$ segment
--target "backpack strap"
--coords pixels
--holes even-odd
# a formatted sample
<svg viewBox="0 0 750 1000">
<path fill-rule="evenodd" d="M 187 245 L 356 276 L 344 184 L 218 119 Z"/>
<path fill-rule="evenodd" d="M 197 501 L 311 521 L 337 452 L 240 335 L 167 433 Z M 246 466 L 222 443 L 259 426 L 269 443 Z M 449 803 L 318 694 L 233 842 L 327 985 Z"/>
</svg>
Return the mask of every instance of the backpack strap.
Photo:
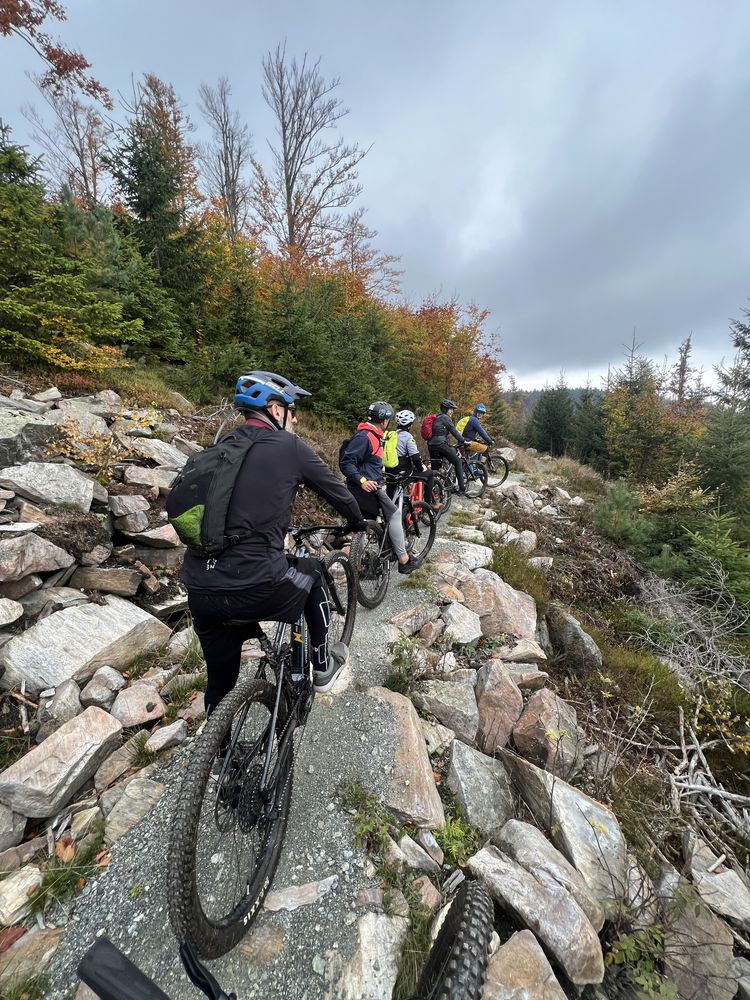
<svg viewBox="0 0 750 1000">
<path fill-rule="evenodd" d="M 226 521 L 233 492 L 241 468 L 247 455 L 258 439 L 257 433 L 253 427 L 249 432 L 245 433 L 240 429 L 229 434 L 216 445 L 220 449 L 219 462 L 205 505 L 206 509 L 201 527 L 201 532 L 203 548 L 208 552 L 220 552 L 225 548 L 239 543 L 249 536 L 249 533 L 226 535 Z"/>
</svg>

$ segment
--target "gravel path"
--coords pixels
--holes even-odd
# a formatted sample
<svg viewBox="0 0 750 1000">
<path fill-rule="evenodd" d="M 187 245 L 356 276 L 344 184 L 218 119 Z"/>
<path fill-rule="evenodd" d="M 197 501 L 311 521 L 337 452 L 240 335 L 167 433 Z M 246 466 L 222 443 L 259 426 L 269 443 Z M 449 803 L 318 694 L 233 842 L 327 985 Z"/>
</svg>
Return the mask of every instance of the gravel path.
<svg viewBox="0 0 750 1000">
<path fill-rule="evenodd" d="M 346 691 L 334 698 L 316 698 L 298 759 L 289 825 L 273 888 L 278 889 L 337 876 L 337 884 L 322 900 L 291 913 L 262 913 L 241 945 L 209 967 L 227 991 L 235 990 L 241 1000 L 258 997 L 318 1000 L 326 991 L 324 953 L 338 948 L 347 960 L 357 948 L 355 897 L 359 889 L 373 883 L 366 873 L 366 854 L 354 846 L 351 821 L 342 808 L 338 792 L 343 784 L 355 780 L 377 793 L 383 791 L 393 759 L 395 732 L 390 708 L 365 693 L 367 688 L 381 683 L 390 669 L 383 624 L 396 613 L 416 605 L 425 594 L 402 585 L 406 579 L 394 572 L 385 602 L 374 612 L 359 608 L 351 649 L 354 681 Z M 84 888 L 52 965 L 50 1000 L 66 1000 L 76 994 L 76 962 L 98 935 L 106 934 L 173 999 L 201 997 L 184 975 L 168 919 L 166 901 L 165 862 L 172 805 L 190 747 L 189 743 L 152 777 L 167 784 L 165 795 L 147 818 L 113 847 L 110 867 Z M 452 543 L 439 537 L 434 550 L 449 548 Z"/>
</svg>

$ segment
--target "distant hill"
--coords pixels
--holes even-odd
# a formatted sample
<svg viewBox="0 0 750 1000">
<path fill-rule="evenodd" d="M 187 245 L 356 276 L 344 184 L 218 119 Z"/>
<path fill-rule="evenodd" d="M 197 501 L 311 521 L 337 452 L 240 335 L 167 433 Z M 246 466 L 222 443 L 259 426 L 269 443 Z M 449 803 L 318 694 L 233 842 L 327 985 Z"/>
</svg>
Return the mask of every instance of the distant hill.
<svg viewBox="0 0 750 1000">
<path fill-rule="evenodd" d="M 515 393 L 509 392 L 502 393 L 502 397 L 505 402 L 510 403 L 517 399 L 521 399 L 523 403 L 523 412 L 524 416 L 528 415 L 533 409 L 543 390 L 544 389 L 522 390 L 518 389 Z M 573 387 L 568 389 L 571 398 L 575 404 L 579 403 L 582 394 L 586 391 L 586 386 L 582 387 Z M 590 389 L 595 398 L 600 398 L 602 394 L 601 390 L 595 389 Z"/>
</svg>

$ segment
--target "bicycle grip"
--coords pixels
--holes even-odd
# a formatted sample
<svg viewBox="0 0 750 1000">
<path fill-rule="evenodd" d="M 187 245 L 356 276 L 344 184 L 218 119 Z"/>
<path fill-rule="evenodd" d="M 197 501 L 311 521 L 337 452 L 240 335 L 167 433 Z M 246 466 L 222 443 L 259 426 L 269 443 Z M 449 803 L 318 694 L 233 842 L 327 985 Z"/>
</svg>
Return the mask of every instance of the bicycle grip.
<svg viewBox="0 0 750 1000">
<path fill-rule="evenodd" d="M 77 973 L 80 979 L 96 993 L 100 1000 L 169 1000 L 171 999 L 104 936 L 88 949 L 79 963 Z"/>
</svg>

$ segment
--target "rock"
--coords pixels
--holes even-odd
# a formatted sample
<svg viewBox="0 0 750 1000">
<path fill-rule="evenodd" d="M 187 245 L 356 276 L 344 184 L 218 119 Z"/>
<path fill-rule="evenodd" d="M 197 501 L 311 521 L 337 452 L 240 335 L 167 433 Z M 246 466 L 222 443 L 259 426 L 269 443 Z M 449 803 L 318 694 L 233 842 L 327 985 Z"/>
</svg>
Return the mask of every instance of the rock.
<svg viewBox="0 0 750 1000">
<path fill-rule="evenodd" d="M 58 429 L 47 420 L 45 416 L 28 412 L 13 412 L 8 409 L 0 408 L 0 467 L 10 466 L 41 457 L 58 435 Z"/>
<path fill-rule="evenodd" d="M 407 834 L 404 834 L 398 842 L 398 846 L 405 859 L 409 868 L 425 872 L 429 874 L 435 874 L 440 872 L 440 865 L 420 846 Z"/>
<path fill-rule="evenodd" d="M 455 740 L 452 745 L 450 766 L 447 779 L 448 786 L 455 796 L 467 821 L 480 832 L 483 837 L 491 837 L 500 831 L 514 813 L 510 779 L 501 761 L 493 759 Z"/>
<path fill-rule="evenodd" d="M 505 647 L 495 652 L 493 658 L 511 664 L 542 664 L 547 662 L 547 656 L 543 649 L 535 640 L 526 638 L 518 641 L 511 647 Z"/>
<path fill-rule="evenodd" d="M 41 885 L 43 877 L 41 872 L 38 868 L 29 865 L 11 874 L 0 883 L 0 924 L 7 927 L 21 922 L 30 913 L 30 902 L 29 895 Z"/>
<path fill-rule="evenodd" d="M 285 942 L 285 933 L 282 927 L 268 923 L 263 924 L 255 923 L 246 936 L 241 939 L 239 946 L 239 951 L 252 967 L 258 968 L 267 965 L 280 955 L 284 948 Z"/>
<path fill-rule="evenodd" d="M 660 920 L 657 896 L 653 883 L 643 867 L 636 857 L 628 850 L 626 864 L 626 882 L 624 902 L 629 909 L 630 922 L 635 929 L 650 928 Z"/>
<path fill-rule="evenodd" d="M 497 749 L 506 746 L 511 733 L 523 710 L 523 698 L 517 685 L 509 675 L 503 664 L 491 661 L 478 670 L 476 695 L 478 704 L 479 722 L 477 741 L 480 748 L 485 754 L 494 755 Z"/>
<path fill-rule="evenodd" d="M 115 391 L 107 389 L 88 396 L 74 397 L 60 400 L 58 406 L 62 409 L 71 408 L 85 408 L 96 415 L 107 418 L 117 417 L 123 408 L 123 400 Z"/>
<path fill-rule="evenodd" d="M 114 519 L 114 527 L 118 531 L 129 536 L 136 535 L 149 529 L 149 518 L 145 512 L 137 511 Z"/>
<path fill-rule="evenodd" d="M 98 806 L 94 806 L 82 810 L 74 815 L 71 822 L 71 833 L 74 839 L 78 841 L 93 831 L 102 818 L 102 814 Z"/>
<path fill-rule="evenodd" d="M 470 686 L 442 681 L 421 682 L 413 697 L 414 704 L 419 708 L 432 714 L 442 723 L 454 731 L 458 739 L 469 744 L 475 743 L 479 722 L 479 714 L 474 691 Z"/>
<path fill-rule="evenodd" d="M 0 954 L 0 988 L 5 989 L 11 986 L 44 974 L 52 959 L 63 935 L 65 928 L 52 928 L 41 930 L 33 930 L 26 934 L 4 953 Z"/>
<path fill-rule="evenodd" d="M 441 620 L 436 621 L 431 621 L 425 624 L 420 630 L 418 634 L 420 639 L 428 646 L 432 645 L 443 633 L 446 624 Z"/>
<path fill-rule="evenodd" d="M 144 496 L 136 495 L 123 494 L 110 496 L 108 500 L 108 506 L 114 517 L 118 518 L 139 512 L 147 512 L 150 508 L 150 503 Z"/>
<path fill-rule="evenodd" d="M 419 719 L 423 735 L 426 742 L 429 755 L 441 754 L 448 749 L 455 738 L 454 731 L 438 723 L 433 723 L 425 719 Z"/>
<path fill-rule="evenodd" d="M 189 457 L 203 450 L 203 447 L 195 442 L 189 440 L 178 434 L 174 438 L 172 443 L 188 457 Z"/>
<path fill-rule="evenodd" d="M 482 627 L 480 618 L 476 613 L 463 605 L 458 603 L 452 603 L 443 609 L 442 615 L 446 628 L 446 634 L 454 645 L 471 645 L 482 637 Z"/>
<path fill-rule="evenodd" d="M 155 730 L 148 739 L 145 745 L 146 750 L 152 752 L 157 753 L 169 748 L 179 745 L 184 742 L 187 737 L 187 724 L 185 720 L 177 720 L 169 725 Z"/>
<path fill-rule="evenodd" d="M 83 407 L 69 406 L 64 409 L 51 410 L 48 415 L 48 421 L 63 426 L 63 434 L 67 429 L 69 441 L 76 452 L 83 453 L 89 450 L 93 439 L 105 440 L 111 437 L 109 429 L 104 419 Z"/>
<path fill-rule="evenodd" d="M 448 558 L 459 563 L 469 570 L 476 570 L 490 565 L 493 559 L 493 554 L 492 550 L 489 546 L 482 544 L 476 544 L 465 542 L 459 542 L 452 548 Z M 438 557 L 434 557 L 436 561 Z"/>
<path fill-rule="evenodd" d="M 482 849 L 469 860 L 468 867 L 496 901 L 529 928 L 544 943 L 571 981 L 578 986 L 602 982 L 604 975 L 604 964 L 600 942 L 590 922 L 573 898 L 560 886 L 543 885 L 522 867 L 492 845 Z"/>
<path fill-rule="evenodd" d="M 482 1000 L 566 1000 L 566 995 L 560 986 L 542 949 L 531 931 L 523 930 L 512 935 L 491 958 L 488 967 Z"/>
<path fill-rule="evenodd" d="M 41 727 L 40 732 L 37 736 L 37 742 L 41 742 L 62 725 L 77 717 L 83 710 L 79 687 L 74 680 L 70 679 L 57 686 L 52 698 L 44 702 L 40 699 L 40 705 L 38 716 Z M 41 740 L 39 734 L 43 734 Z"/>
<path fill-rule="evenodd" d="M 24 613 L 24 609 L 23 605 L 12 599 L 0 597 L 0 628 L 10 624 L 19 619 Z"/>
<path fill-rule="evenodd" d="M 125 678 L 112 667 L 106 666 L 98 669 L 90 681 L 81 692 L 81 702 L 85 705 L 95 705 L 108 711 L 115 700 L 116 693 L 124 687 L 126 683 Z"/>
<path fill-rule="evenodd" d="M 567 613 L 557 606 L 553 606 L 548 610 L 546 618 L 551 642 L 555 651 L 565 656 L 568 663 L 573 666 L 589 669 L 601 670 L 602 664 L 602 655 L 594 640 L 583 629 L 577 619 Z"/>
<path fill-rule="evenodd" d="M 269 892 L 264 901 L 263 908 L 271 912 L 286 911 L 292 912 L 302 907 L 318 902 L 333 889 L 338 885 L 338 875 L 333 875 L 319 881 L 315 881 L 298 886 L 293 886 Z"/>
<path fill-rule="evenodd" d="M 506 751 L 498 751 L 539 827 L 550 834 L 552 842 L 581 874 L 595 897 L 604 909 L 606 918 L 613 915 L 623 895 L 626 879 L 626 844 L 616 818 L 608 808 L 576 789 L 560 778 Z"/>
<path fill-rule="evenodd" d="M 27 617 L 35 617 L 45 610 L 45 613 L 88 603 L 88 597 L 80 591 L 70 587 L 44 587 L 20 599 Z"/>
<path fill-rule="evenodd" d="M 586 500 L 579 496 L 571 498 L 570 505 L 574 507 L 585 507 L 589 505 Z"/>
<path fill-rule="evenodd" d="M 664 960 L 666 974 L 677 986 L 680 998 L 687 1000 L 732 1000 L 738 990 L 738 980 L 733 961 L 733 938 L 730 930 L 699 897 L 695 889 L 672 868 L 665 867 L 656 887 L 663 912 L 664 936 Z"/>
<path fill-rule="evenodd" d="M 398 972 L 400 955 L 409 925 L 407 918 L 369 912 L 358 918 L 357 925 L 360 945 L 348 963 L 344 964 L 344 960 L 339 950 L 327 951 L 326 973 L 329 984 L 324 1000 L 384 1000 L 391 997 Z"/>
<path fill-rule="evenodd" d="M 94 488 L 93 480 L 74 468 L 63 464 L 30 462 L 20 466 L 10 466 L 0 469 L 0 486 L 10 489 L 34 502 L 59 506 L 88 512 L 92 504 Z"/>
<path fill-rule="evenodd" d="M 10 580 L 0 584 L 0 597 L 16 600 L 25 596 L 41 587 L 43 582 L 41 577 L 35 574 L 31 574 L 16 580 Z"/>
<path fill-rule="evenodd" d="M 529 565 L 533 566 L 538 569 L 545 571 L 549 570 L 553 564 L 553 557 L 549 556 L 536 556 L 538 557 L 533 557 L 528 560 Z"/>
<path fill-rule="evenodd" d="M 127 536 L 148 546 L 156 548 L 183 548 L 182 544 L 174 528 L 169 524 L 162 525 L 164 526 L 133 532 L 124 532 Z M 138 515 L 130 515 L 130 517 L 135 517 Z"/>
<path fill-rule="evenodd" d="M 0 851 L 3 852 L 20 844 L 24 835 L 26 824 L 26 817 L 14 812 L 5 805 L 0 804 Z"/>
<path fill-rule="evenodd" d="M 184 659 L 189 654 L 200 652 L 200 644 L 192 625 L 180 631 L 173 633 L 168 643 L 168 654 L 171 661 L 174 662 Z"/>
<path fill-rule="evenodd" d="M 464 595 L 458 588 L 448 583 L 443 583 L 438 585 L 437 590 L 441 597 L 448 601 L 455 601 L 459 603 L 464 603 Z"/>
<path fill-rule="evenodd" d="M 433 603 L 423 602 L 415 607 L 396 615 L 390 619 L 390 623 L 406 635 L 411 636 L 417 633 L 426 625 L 435 621 L 439 615 L 439 610 Z"/>
<path fill-rule="evenodd" d="M 0 801 L 22 815 L 37 818 L 45 818 L 56 814 L 94 773 L 101 762 L 117 741 L 122 730 L 121 724 L 101 709 L 91 706 L 77 717 L 65 723 L 39 746 L 33 748 L 23 757 L 0 774 Z"/>
<path fill-rule="evenodd" d="M 716 866 L 720 857 L 710 849 L 707 843 L 697 836 L 694 831 L 687 829 L 684 834 L 683 841 L 684 852 L 693 883 L 700 897 L 714 912 L 720 914 L 746 933 L 750 932 L 750 890 L 737 873 L 727 866 L 720 864 Z"/>
<path fill-rule="evenodd" d="M 63 549 L 34 534 L 25 537 L 0 540 L 0 581 L 4 582 L 18 580 L 39 572 L 46 572 L 69 567 L 74 563 L 74 558 Z"/>
<path fill-rule="evenodd" d="M 416 841 L 430 857 L 434 859 L 438 865 L 442 865 L 444 860 L 444 854 L 436 839 L 429 829 L 421 828 L 417 832 L 415 837 Z"/>
<path fill-rule="evenodd" d="M 521 534 L 504 522 L 499 523 L 491 520 L 487 520 L 483 522 L 481 527 L 485 534 L 505 544 L 516 540 Z"/>
<path fill-rule="evenodd" d="M 0 853 L 0 873 L 4 874 L 18 869 L 34 858 L 38 853 L 47 851 L 47 839 L 45 835 L 20 843 L 16 847 L 11 847 Z"/>
<path fill-rule="evenodd" d="M 505 459 L 509 463 L 516 461 L 517 455 L 516 450 L 510 447 L 506 447 L 498 450 L 497 455 Z"/>
<path fill-rule="evenodd" d="M 161 495 L 167 495 L 178 472 L 160 468 L 152 469 L 139 466 L 128 466 L 124 473 L 124 483 L 149 486 L 154 486 L 158 488 Z"/>
<path fill-rule="evenodd" d="M 520 689 L 527 690 L 538 690 L 545 686 L 549 678 L 549 674 L 543 671 L 539 671 L 533 664 L 521 664 L 504 662 L 503 664 L 509 675 Z M 493 660 L 488 662 L 497 662 Z"/>
<path fill-rule="evenodd" d="M 205 713 L 205 703 L 204 692 L 198 691 L 187 707 L 180 710 L 177 714 L 177 718 L 184 719 L 189 723 L 196 721 L 202 717 Z"/>
<path fill-rule="evenodd" d="M 430 680 L 443 680 L 447 682 L 468 684 L 474 687 L 477 679 L 477 672 L 472 668 L 461 668 L 444 671 L 439 668 L 440 664 L 437 664 L 436 670 L 425 675 L 425 679 Z"/>
<path fill-rule="evenodd" d="M 535 550 L 537 546 L 537 537 L 536 533 L 530 530 L 522 530 L 517 538 L 509 542 L 525 554 L 529 554 Z"/>
<path fill-rule="evenodd" d="M 576 711 L 547 688 L 537 691 L 532 695 L 513 729 L 513 741 L 519 753 L 533 763 L 563 777 L 569 777 L 581 769 L 583 747 L 579 736 Z"/>
<path fill-rule="evenodd" d="M 511 818 L 493 839 L 493 843 L 508 856 L 519 864 L 544 885 L 559 885 L 569 893 L 583 911 L 596 932 L 600 931 L 604 923 L 604 911 L 589 889 L 583 877 L 535 826 Z"/>
<path fill-rule="evenodd" d="M 96 790 L 100 794 L 133 767 L 132 761 L 135 750 L 141 745 L 142 738 L 140 734 L 135 734 L 123 744 L 115 749 L 103 762 L 96 771 L 94 778 L 94 786 Z"/>
<path fill-rule="evenodd" d="M 537 495 L 530 490 L 517 483 L 511 483 L 507 482 L 498 488 L 497 493 L 521 509 L 530 512 L 534 512 L 536 508 L 534 502 Z"/>
<path fill-rule="evenodd" d="M 440 908 L 442 901 L 441 894 L 426 874 L 413 880 L 411 887 L 413 892 L 416 892 L 421 902 L 430 912 L 434 913 Z"/>
<path fill-rule="evenodd" d="M 134 596 L 143 578 L 142 574 L 133 569 L 122 567 L 107 568 L 91 567 L 79 567 L 74 574 L 70 582 L 71 587 L 76 588 L 87 589 L 124 596 Z"/>
<path fill-rule="evenodd" d="M 38 524 L 54 524 L 57 519 L 54 515 L 48 515 L 38 507 L 20 498 L 16 498 L 16 508 L 18 515 L 18 523 L 25 522 L 34 522 Z"/>
<path fill-rule="evenodd" d="M 462 567 L 450 570 L 450 582 L 458 586 L 463 594 L 465 605 L 480 616 L 483 634 L 489 636 L 509 634 L 519 638 L 534 639 L 536 628 L 536 604 L 531 596 L 512 588 L 495 573 L 484 569 L 468 572 Z M 443 573 L 446 567 L 439 567 L 439 572 Z"/>
<path fill-rule="evenodd" d="M 97 566 L 108 559 L 112 552 L 113 547 L 111 543 L 95 545 L 94 548 L 82 554 L 79 561 L 84 566 Z"/>
<path fill-rule="evenodd" d="M 129 728 L 143 725 L 149 722 L 162 718 L 166 711 L 166 707 L 156 689 L 150 686 L 142 684 L 136 684 L 120 691 L 117 695 L 110 711 L 112 716 L 122 723 L 123 728 Z"/>
<path fill-rule="evenodd" d="M 88 680 L 99 666 L 106 664 L 116 668 L 124 668 L 140 655 L 165 643 L 171 634 L 169 628 L 153 616 L 127 601 L 115 596 L 107 596 L 101 604 L 89 603 L 59 611 L 38 622 L 24 633 L 11 639 L 0 652 L 0 661 L 6 668 L 1 683 L 8 688 L 26 680 L 27 690 L 34 693 L 73 677 Z"/>
<path fill-rule="evenodd" d="M 105 828 L 105 843 L 110 846 L 142 820 L 151 810 L 161 797 L 165 789 L 165 785 L 145 777 L 135 777 L 127 785 L 119 800 L 107 817 Z"/>
<path fill-rule="evenodd" d="M 178 447 L 156 438 L 151 439 L 140 439 L 132 444 L 134 449 L 157 463 L 158 466 L 180 470 L 185 464 L 188 458 Z"/>
<path fill-rule="evenodd" d="M 750 961 L 741 957 L 735 957 L 735 970 L 739 980 L 738 985 L 737 1000 L 750 1000 Z"/>
<path fill-rule="evenodd" d="M 485 541 L 483 533 L 479 529 L 467 527 L 459 527 L 450 529 L 452 537 L 462 541 L 482 545 Z"/>
<path fill-rule="evenodd" d="M 60 391 L 57 387 L 51 387 L 48 389 L 32 394 L 31 398 L 36 401 L 43 402 L 53 402 L 62 398 L 62 395 Z"/>
<path fill-rule="evenodd" d="M 393 712 L 397 743 L 393 759 L 393 768 L 384 800 L 386 806 L 402 821 L 410 821 L 421 827 L 436 828 L 442 825 L 445 821 L 442 803 L 434 780 L 419 718 L 412 703 L 404 696 L 384 688 L 371 688 L 368 694 L 389 705 Z"/>
</svg>

